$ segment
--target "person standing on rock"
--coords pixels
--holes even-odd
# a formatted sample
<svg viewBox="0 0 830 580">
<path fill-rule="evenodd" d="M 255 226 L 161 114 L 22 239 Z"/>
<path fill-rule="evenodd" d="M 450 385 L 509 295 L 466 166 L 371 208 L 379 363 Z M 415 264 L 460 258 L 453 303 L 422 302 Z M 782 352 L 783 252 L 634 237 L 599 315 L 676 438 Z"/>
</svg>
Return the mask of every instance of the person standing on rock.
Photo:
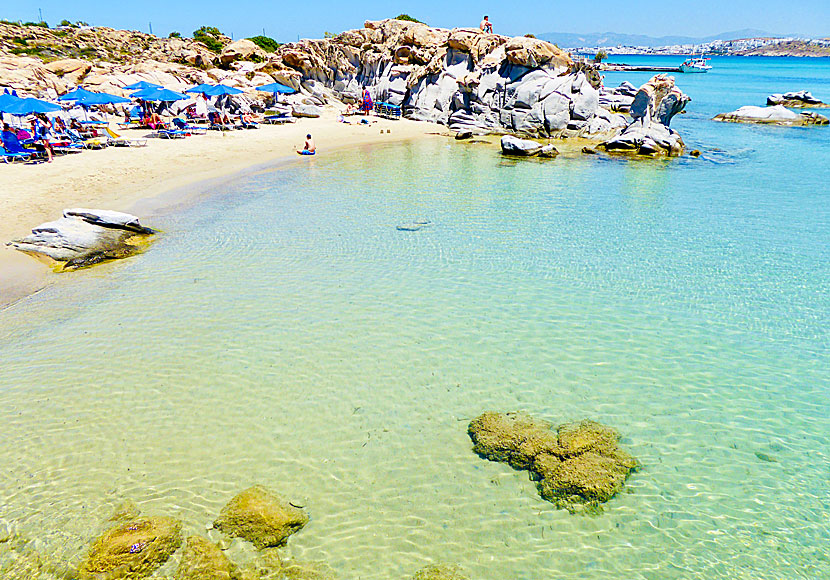
<svg viewBox="0 0 830 580">
<path fill-rule="evenodd" d="M 489 16 L 485 15 L 480 25 L 480 31 L 487 33 L 493 33 L 493 29 L 492 24 L 489 20 Z"/>
</svg>

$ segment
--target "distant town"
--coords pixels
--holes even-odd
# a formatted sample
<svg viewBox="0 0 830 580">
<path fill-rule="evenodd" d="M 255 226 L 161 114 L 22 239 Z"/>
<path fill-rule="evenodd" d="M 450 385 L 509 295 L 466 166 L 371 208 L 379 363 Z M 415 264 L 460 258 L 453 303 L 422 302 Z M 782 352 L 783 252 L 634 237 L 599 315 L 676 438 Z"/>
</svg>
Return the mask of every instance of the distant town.
<svg viewBox="0 0 830 580">
<path fill-rule="evenodd" d="M 571 52 L 579 54 L 595 54 L 601 50 L 608 55 L 682 55 L 697 54 L 735 56 L 793 56 L 830 57 L 830 38 L 810 39 L 790 37 L 757 37 L 732 40 L 717 40 L 693 44 L 677 44 L 665 46 L 629 46 L 625 45 L 609 46 L 584 46 L 567 48 Z"/>
</svg>

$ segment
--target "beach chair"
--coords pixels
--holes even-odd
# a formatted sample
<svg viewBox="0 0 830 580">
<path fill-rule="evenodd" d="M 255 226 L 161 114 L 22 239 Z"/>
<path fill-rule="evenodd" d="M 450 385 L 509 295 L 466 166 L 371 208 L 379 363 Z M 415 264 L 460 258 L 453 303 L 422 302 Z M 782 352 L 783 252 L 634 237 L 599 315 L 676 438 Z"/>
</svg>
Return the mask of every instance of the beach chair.
<svg viewBox="0 0 830 580">
<path fill-rule="evenodd" d="M 264 118 L 264 122 L 271 124 L 276 124 L 293 123 L 297 120 L 292 116 L 290 112 L 284 112 L 279 114 L 271 115 L 266 115 Z"/>
<path fill-rule="evenodd" d="M 186 132 L 176 129 L 158 128 L 154 133 L 155 137 L 160 138 L 173 139 L 180 138 L 184 138 L 189 135 Z"/>
<path fill-rule="evenodd" d="M 25 152 L 11 152 L 7 151 L 4 147 L 0 146 L 0 155 L 5 163 L 12 163 L 19 160 L 23 161 L 27 161 L 32 160 L 35 153 L 31 151 Z"/>
<path fill-rule="evenodd" d="M 147 139 L 128 139 L 118 134 L 108 126 L 105 129 L 108 136 L 109 143 L 114 146 L 137 147 L 142 147 L 147 145 Z"/>
<path fill-rule="evenodd" d="M 3 145 L 5 154 L 13 156 L 17 159 L 20 159 L 24 157 L 32 159 L 37 158 L 41 156 L 41 152 L 25 148 L 22 146 L 22 142 L 18 136 L 13 134 L 7 134 L 9 133 L 4 131 L 2 145 Z"/>
<path fill-rule="evenodd" d="M 192 135 L 202 135 L 206 134 L 207 128 L 191 125 L 179 118 L 174 118 L 172 121 L 175 126 L 178 130 L 186 132 Z"/>
</svg>

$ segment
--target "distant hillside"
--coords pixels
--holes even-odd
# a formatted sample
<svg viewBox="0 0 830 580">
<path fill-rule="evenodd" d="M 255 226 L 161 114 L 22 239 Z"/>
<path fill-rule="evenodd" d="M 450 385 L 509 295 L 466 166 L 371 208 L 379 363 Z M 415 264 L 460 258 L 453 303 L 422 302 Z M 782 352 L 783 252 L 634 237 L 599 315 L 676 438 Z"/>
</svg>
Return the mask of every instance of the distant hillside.
<svg viewBox="0 0 830 580">
<path fill-rule="evenodd" d="M 726 32 L 708 37 L 698 37 L 676 36 L 655 37 L 644 35 L 623 34 L 611 32 L 578 34 L 553 32 L 536 34 L 536 37 L 556 44 L 562 47 L 629 46 L 642 46 L 657 47 L 684 44 L 700 44 L 717 40 L 731 40 L 747 38 L 795 36 L 798 35 L 782 35 L 754 29 L 744 29 L 735 31 Z"/>
</svg>

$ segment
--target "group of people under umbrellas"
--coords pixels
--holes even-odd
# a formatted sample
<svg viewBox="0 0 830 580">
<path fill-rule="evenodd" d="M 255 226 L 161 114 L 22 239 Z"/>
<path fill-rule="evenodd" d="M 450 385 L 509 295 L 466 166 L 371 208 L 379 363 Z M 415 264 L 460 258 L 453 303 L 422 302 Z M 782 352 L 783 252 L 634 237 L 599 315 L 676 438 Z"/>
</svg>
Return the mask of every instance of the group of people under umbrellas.
<svg viewBox="0 0 830 580">
<path fill-rule="evenodd" d="M 70 130 L 81 132 L 84 128 L 77 118 L 69 119 L 69 127 L 60 116 L 48 117 L 46 113 L 54 113 L 64 110 L 61 105 L 34 98 L 21 98 L 13 91 L 6 90 L 0 96 L 0 119 L 4 113 L 23 118 L 29 117 L 29 130 L 15 130 L 7 123 L 3 123 L 2 142 L 4 149 L 9 150 L 14 146 L 19 148 L 21 135 L 25 141 L 47 157 L 47 161 L 51 162 L 53 158 L 53 137 L 65 134 Z M 60 102 L 72 102 L 83 109 L 85 119 L 90 106 L 126 104 L 136 98 L 140 109 L 142 122 L 152 128 L 161 124 L 161 118 L 150 103 L 157 102 L 166 104 L 191 98 L 186 95 L 145 81 L 123 87 L 133 92 L 130 98 L 104 93 L 97 93 L 79 87 L 57 98 Z M 185 92 L 201 94 L 206 104 L 208 96 L 241 94 L 241 90 L 220 84 L 216 85 L 201 84 Z M 296 92 L 278 82 L 256 88 L 258 90 L 275 94 Z M 127 112 L 127 121 L 131 120 L 129 110 Z M 228 120 L 227 115 L 219 121 Z"/>
</svg>

